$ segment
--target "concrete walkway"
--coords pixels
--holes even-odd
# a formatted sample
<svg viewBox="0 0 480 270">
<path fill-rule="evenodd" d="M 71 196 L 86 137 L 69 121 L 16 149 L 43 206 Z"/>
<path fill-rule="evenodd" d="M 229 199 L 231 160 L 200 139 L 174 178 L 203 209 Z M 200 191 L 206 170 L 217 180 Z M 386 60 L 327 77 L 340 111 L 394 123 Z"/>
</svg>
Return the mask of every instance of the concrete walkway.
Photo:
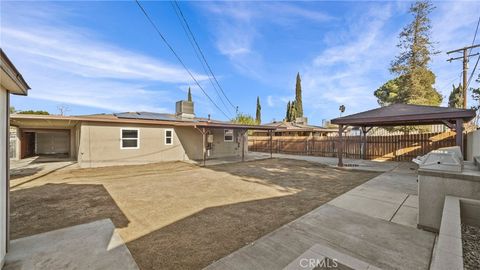
<svg viewBox="0 0 480 270">
<path fill-rule="evenodd" d="M 336 257 L 348 258 L 362 262 L 369 269 L 376 267 L 383 269 L 428 269 L 435 239 L 435 234 L 416 229 L 416 219 L 418 212 L 415 165 L 410 163 L 396 163 L 384 162 L 379 164 L 370 162 L 353 160 L 353 162 L 365 164 L 355 168 L 370 168 L 376 170 L 385 170 L 386 172 L 325 204 L 302 217 L 257 240 L 253 243 L 210 265 L 205 269 L 282 269 L 288 266 L 288 269 L 309 269 L 300 264 L 303 255 L 308 259 L 320 253 L 310 252 L 313 247 L 321 246 L 344 255 Z M 293 158 L 307 160 L 324 164 L 331 165 L 332 160 L 323 158 L 311 157 L 293 156 Z M 285 157 L 292 158 L 290 155 L 273 155 L 277 157 Z"/>
<path fill-rule="evenodd" d="M 37 156 L 18 160 L 10 160 L 10 187 L 13 188 L 18 187 L 24 184 L 44 176 L 61 169 L 72 166 L 73 165 L 77 165 L 75 161 L 68 158 L 56 158 L 42 157 Z"/>
<path fill-rule="evenodd" d="M 6 256 L 5 264 L 3 270 L 28 270 L 32 269 L 43 270 L 49 270 L 90 269 L 115 270 L 119 269 L 132 270 L 137 270 L 138 268 L 128 249 L 119 235 L 115 232 L 115 228 L 110 219 L 104 219 L 95 222 L 74 226 L 52 231 L 14 240 L 10 244 L 10 249 Z"/>
</svg>

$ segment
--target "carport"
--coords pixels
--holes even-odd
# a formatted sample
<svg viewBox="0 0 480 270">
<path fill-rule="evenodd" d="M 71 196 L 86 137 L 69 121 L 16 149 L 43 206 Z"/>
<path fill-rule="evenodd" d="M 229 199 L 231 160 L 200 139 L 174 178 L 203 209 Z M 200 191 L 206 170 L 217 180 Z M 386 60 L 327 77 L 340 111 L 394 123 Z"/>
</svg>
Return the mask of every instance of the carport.
<svg viewBox="0 0 480 270">
<path fill-rule="evenodd" d="M 343 166 L 343 134 L 348 126 L 360 127 L 362 131 L 362 152 L 365 159 L 366 137 L 368 132 L 374 127 L 410 126 L 419 125 L 424 125 L 441 124 L 445 125 L 456 132 L 456 145 L 461 147 L 463 153 L 464 148 L 463 131 L 463 124 L 473 119 L 476 115 L 476 111 L 472 109 L 462 109 L 443 107 L 418 105 L 404 104 L 393 104 L 391 105 L 354 114 L 337 118 L 331 120 L 331 123 L 338 125 L 338 137 L 339 145 L 337 148 L 338 164 L 339 168 Z"/>
<path fill-rule="evenodd" d="M 33 156 L 47 156 L 59 158 L 74 158 L 76 153 L 75 144 L 75 128 L 79 121 L 68 119 L 61 120 L 53 116 L 49 118 L 44 116 L 26 115 L 17 114 L 11 117 L 11 126 L 15 129 L 17 149 L 16 157 L 20 159 Z"/>
</svg>

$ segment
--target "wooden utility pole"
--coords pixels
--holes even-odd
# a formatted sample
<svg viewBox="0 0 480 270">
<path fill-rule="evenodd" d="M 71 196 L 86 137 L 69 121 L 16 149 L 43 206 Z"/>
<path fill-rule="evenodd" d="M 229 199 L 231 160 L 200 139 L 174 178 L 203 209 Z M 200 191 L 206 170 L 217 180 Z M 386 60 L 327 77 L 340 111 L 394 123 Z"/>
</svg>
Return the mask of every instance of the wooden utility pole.
<svg viewBox="0 0 480 270">
<path fill-rule="evenodd" d="M 468 73 L 468 61 L 469 57 L 476 56 L 480 54 L 480 53 L 472 54 L 468 55 L 468 51 L 470 48 L 470 51 L 474 48 L 480 47 L 480 44 L 476 44 L 478 45 L 474 45 L 454 50 L 447 52 L 447 55 L 452 53 L 459 52 L 463 52 L 463 56 L 448 59 L 447 61 L 452 62 L 450 61 L 456 60 L 463 59 L 463 81 L 462 88 L 463 104 L 463 108 L 467 109 L 467 85 L 468 77 L 467 79 Z"/>
</svg>

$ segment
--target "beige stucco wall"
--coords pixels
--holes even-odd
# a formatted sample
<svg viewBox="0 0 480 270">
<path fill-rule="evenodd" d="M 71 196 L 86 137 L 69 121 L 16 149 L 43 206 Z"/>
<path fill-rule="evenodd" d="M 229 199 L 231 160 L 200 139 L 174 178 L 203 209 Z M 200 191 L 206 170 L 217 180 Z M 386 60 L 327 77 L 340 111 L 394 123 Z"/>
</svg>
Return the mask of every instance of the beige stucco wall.
<svg viewBox="0 0 480 270">
<path fill-rule="evenodd" d="M 210 134 L 213 134 L 213 143 L 209 158 L 218 158 L 232 156 L 240 156 L 242 151 L 240 142 L 241 144 L 240 130 L 234 130 L 234 142 L 224 142 L 224 129 L 212 129 Z M 245 147 L 245 151 L 247 151 L 248 147 Z M 248 141 L 245 138 L 244 142 Z"/>
<path fill-rule="evenodd" d="M 165 145 L 165 129 L 174 127 L 165 126 L 165 127 L 142 125 L 131 125 L 96 123 L 82 123 L 80 129 L 80 140 L 78 156 L 78 161 L 81 167 L 90 167 L 129 164 L 139 164 L 166 161 L 186 160 L 188 159 L 175 131 L 173 133 L 173 145 Z M 120 145 L 121 141 L 121 128 L 138 128 L 140 139 L 138 149 L 121 149 Z"/>
<path fill-rule="evenodd" d="M 132 164 L 139 164 L 169 161 L 202 160 L 202 137 L 201 132 L 192 127 L 155 126 L 149 125 L 130 125 L 111 123 L 88 123 L 82 122 L 72 134 L 75 134 L 74 147 L 79 149 L 77 151 L 77 160 L 81 167 L 93 167 Z M 231 156 L 240 156 L 242 150 L 239 142 L 240 130 L 234 130 L 234 142 L 225 142 L 223 135 L 224 129 L 212 129 L 210 131 L 214 138 L 210 154 L 207 158 L 217 158 Z M 121 128 L 138 128 L 139 132 L 140 140 L 138 149 L 121 149 L 120 145 L 121 135 Z M 173 145 L 165 145 L 165 129 L 173 129 Z M 243 140 L 247 145 L 247 139 Z M 247 152 L 247 146 L 244 151 Z"/>
<path fill-rule="evenodd" d="M 476 130 L 467 134 L 466 143 L 467 141 L 466 152 L 466 160 L 471 161 L 473 161 L 473 157 L 480 156 L 480 130 Z"/>
<path fill-rule="evenodd" d="M 7 181 L 6 177 L 8 168 L 7 167 L 7 154 L 8 150 L 7 139 L 6 135 L 7 133 L 5 129 L 7 125 L 7 119 L 9 111 L 7 104 L 7 98 L 8 92 L 4 88 L 0 86 L 0 269 L 3 264 L 6 252 L 7 236 L 6 238 L 7 216 L 7 207 L 6 209 L 7 201 Z"/>
</svg>

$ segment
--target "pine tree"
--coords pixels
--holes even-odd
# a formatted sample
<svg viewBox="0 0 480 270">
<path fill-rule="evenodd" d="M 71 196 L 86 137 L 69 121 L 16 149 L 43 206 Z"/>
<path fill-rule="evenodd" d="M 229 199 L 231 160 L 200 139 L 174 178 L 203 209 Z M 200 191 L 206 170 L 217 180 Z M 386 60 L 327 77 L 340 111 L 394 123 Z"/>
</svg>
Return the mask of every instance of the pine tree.
<svg viewBox="0 0 480 270">
<path fill-rule="evenodd" d="M 190 87 L 189 86 L 188 91 L 187 100 L 190 102 L 192 102 L 192 96 Z"/>
<path fill-rule="evenodd" d="M 297 73 L 296 81 L 295 98 L 295 105 L 296 117 L 303 117 L 303 112 L 302 95 L 301 80 L 300 75 L 301 74 Z"/>
<path fill-rule="evenodd" d="M 255 119 L 257 124 L 261 124 L 261 108 L 259 96 L 257 96 L 256 113 L 256 119 Z"/>
<path fill-rule="evenodd" d="M 452 91 L 449 96 L 449 99 L 448 106 L 454 108 L 462 108 L 463 106 L 463 95 L 462 86 L 460 83 L 458 87 L 457 87 L 454 85 L 452 85 Z"/>
<path fill-rule="evenodd" d="M 418 1 L 410 6 L 410 12 L 414 17 L 413 21 L 404 28 L 399 36 L 400 41 L 397 46 L 402 50 L 399 56 L 391 63 L 390 72 L 398 77 L 391 82 L 388 88 L 381 90 L 385 85 L 378 89 L 375 94 L 380 104 L 403 103 L 409 104 L 432 105 L 438 106 L 442 101 L 442 96 L 433 86 L 435 82 L 435 74 L 430 70 L 428 65 L 431 59 L 431 55 L 436 53 L 431 40 L 430 41 L 431 23 L 428 16 L 434 8 L 430 1 Z M 397 92 L 391 91 L 392 89 Z"/>
</svg>

